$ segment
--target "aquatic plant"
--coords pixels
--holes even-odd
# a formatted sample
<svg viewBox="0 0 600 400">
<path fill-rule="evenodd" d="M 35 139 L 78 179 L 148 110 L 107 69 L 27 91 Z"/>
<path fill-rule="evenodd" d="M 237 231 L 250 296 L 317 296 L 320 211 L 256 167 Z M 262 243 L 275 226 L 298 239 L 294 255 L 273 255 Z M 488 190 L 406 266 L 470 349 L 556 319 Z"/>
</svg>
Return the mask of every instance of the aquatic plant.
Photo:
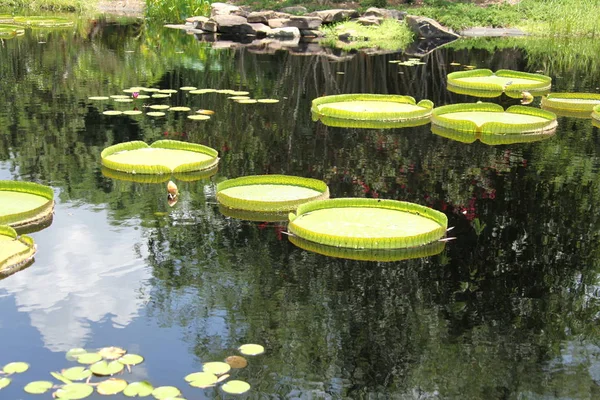
<svg viewBox="0 0 600 400">
<path fill-rule="evenodd" d="M 591 114 L 595 106 L 600 105 L 600 94 L 594 93 L 552 93 L 542 98 L 542 108 L 553 112 L 560 116 L 569 116 L 583 118 L 591 118 Z"/>
<path fill-rule="evenodd" d="M 217 184 L 217 199 L 220 204 L 231 209 L 268 213 L 290 211 L 295 210 L 298 205 L 310 201 L 329 198 L 329 190 L 325 182 L 315 179 L 282 175 L 254 175 L 227 180 Z"/>
<path fill-rule="evenodd" d="M 22 35 L 23 35 L 25 31 L 22 26 L 10 24 L 0 24 L 0 38 L 3 39 L 7 39 Z"/>
<path fill-rule="evenodd" d="M 5 277 L 21 269 L 31 261 L 36 252 L 35 242 L 31 237 L 24 235 L 19 236 L 14 229 L 6 225 L 0 225 L 0 277 Z"/>
<path fill-rule="evenodd" d="M 54 193 L 51 187 L 31 182 L 13 181 L 0 181 L 0 224 L 15 227 L 21 227 L 41 223 L 51 217 L 54 207 Z"/>
<path fill-rule="evenodd" d="M 522 91 L 527 91 L 534 95 L 542 95 L 551 89 L 551 78 L 545 75 L 508 70 L 498 70 L 495 73 L 488 69 L 472 69 L 474 70 L 452 72 L 448 74 L 447 78 L 448 90 L 459 93 L 484 97 L 496 97 L 503 93 L 503 92 L 512 97 L 518 98 L 522 96 Z"/>
<path fill-rule="evenodd" d="M 427 207 L 412 203 L 390 200 L 358 198 L 340 198 L 310 202 L 299 206 L 295 214 L 290 212 L 288 230 L 291 234 L 312 242 L 337 247 L 360 249 L 395 249 L 421 246 L 439 240 L 445 236 L 448 221 L 445 214 Z"/>
<path fill-rule="evenodd" d="M 510 134 L 482 134 L 442 127 L 437 125 L 432 125 L 431 130 L 433 134 L 456 141 L 469 144 L 478 140 L 487 145 L 504 145 L 520 143 L 527 143 L 541 141 L 549 138 L 555 135 L 556 129 L 545 131 L 540 133 Z"/>
<path fill-rule="evenodd" d="M 216 167 L 219 160 L 217 151 L 209 147 L 197 144 L 171 140 L 158 140 L 150 146 L 140 141 L 127 142 L 111 146 L 101 152 L 102 164 L 106 167 L 118 171 L 134 174 L 165 174 L 209 170 Z"/>
<path fill-rule="evenodd" d="M 392 95 L 370 94 L 344 94 L 320 97 L 313 100 L 311 110 L 314 118 L 328 117 L 346 120 L 380 121 L 390 121 L 401 122 L 411 120 L 426 120 L 431 114 L 433 103 L 428 100 L 421 100 L 418 104 L 412 96 Z"/>
<path fill-rule="evenodd" d="M 600 105 L 593 107 L 592 118 L 593 125 L 600 128 Z"/>
</svg>

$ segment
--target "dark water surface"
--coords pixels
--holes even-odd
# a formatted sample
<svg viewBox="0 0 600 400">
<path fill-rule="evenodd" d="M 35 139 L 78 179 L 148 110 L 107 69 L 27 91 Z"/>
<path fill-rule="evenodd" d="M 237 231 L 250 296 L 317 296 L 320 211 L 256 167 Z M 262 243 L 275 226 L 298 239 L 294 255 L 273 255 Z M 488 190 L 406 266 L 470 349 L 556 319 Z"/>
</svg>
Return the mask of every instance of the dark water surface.
<svg viewBox="0 0 600 400">
<path fill-rule="evenodd" d="M 478 99 L 446 91 L 445 74 L 457 69 L 450 62 L 549 73 L 554 79 L 554 91 L 598 92 L 600 59 L 557 59 L 561 43 L 511 45 L 474 50 L 459 44 L 424 56 L 425 66 L 401 67 L 388 61 L 407 57 L 397 54 L 355 57 L 338 63 L 321 56 L 293 56 L 284 50 L 268 56 L 244 50 L 214 50 L 179 32 L 99 19 L 63 31 L 28 30 L 25 36 L 0 42 L 0 179 L 34 180 L 55 187 L 57 206 L 52 226 L 31 234 L 39 246 L 34 265 L 0 281 L 0 366 L 11 361 L 28 361 L 32 367 L 0 392 L 1 399 L 51 398 L 50 394 L 30 397 L 21 390 L 25 384 L 75 364 L 64 359 L 67 349 L 118 345 L 147 358 L 123 378 L 179 387 L 187 399 L 224 397 L 220 389 L 194 389 L 182 380 L 186 374 L 200 370 L 203 362 L 224 359 L 243 343 L 264 344 L 267 353 L 249 359 L 249 367 L 232 375 L 252 384 L 249 398 L 330 399 L 591 399 L 600 397 L 599 273 L 600 183 L 599 173 L 600 133 L 588 120 L 560 117 L 557 135 L 542 142 L 498 146 L 468 145 L 431 134 L 429 126 L 391 130 L 331 128 L 311 121 L 310 100 L 325 94 L 361 92 L 406 94 L 440 105 Z M 283 173 L 324 179 L 334 197 L 351 196 L 399 199 L 424 204 L 447 213 L 455 237 L 438 256 L 389 263 L 345 260 L 303 251 L 290 243 L 279 225 L 248 222 L 222 216 L 215 202 L 215 183 L 226 178 L 265 173 Z M 132 183 L 103 176 L 100 166 L 100 151 L 107 146 L 130 140 L 154 141 L 165 137 L 206 144 L 220 150 L 221 160 L 217 176 L 196 182 L 178 181 L 182 199 L 172 208 L 167 206 L 165 184 Z M 89 102 L 88 96 L 117 94 L 133 85 L 178 89 L 182 86 L 250 91 L 252 96 L 282 99 L 276 105 L 240 105 L 219 94 L 193 95 L 178 92 L 169 103 L 217 111 L 210 121 L 196 122 L 170 112 L 165 119 L 101 115 L 110 103 Z M 519 101 L 505 97 L 492 100 L 507 106 Z"/>
</svg>

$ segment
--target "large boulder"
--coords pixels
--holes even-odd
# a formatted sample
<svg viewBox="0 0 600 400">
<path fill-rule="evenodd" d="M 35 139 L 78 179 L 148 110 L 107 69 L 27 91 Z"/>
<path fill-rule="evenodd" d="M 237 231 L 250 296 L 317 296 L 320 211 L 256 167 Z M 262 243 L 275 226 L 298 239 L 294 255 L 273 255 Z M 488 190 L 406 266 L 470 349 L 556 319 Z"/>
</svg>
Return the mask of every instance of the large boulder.
<svg viewBox="0 0 600 400">
<path fill-rule="evenodd" d="M 322 21 L 319 17 L 303 16 L 291 16 L 289 20 L 284 23 L 284 27 L 295 27 L 301 29 L 317 29 L 322 25 Z"/>
<path fill-rule="evenodd" d="M 431 38 L 452 39 L 456 39 L 460 37 L 450 29 L 443 26 L 436 21 L 430 18 L 419 16 L 407 15 L 405 19 L 410 29 L 420 38 L 431 39 Z"/>
<path fill-rule="evenodd" d="M 249 34 L 253 35 L 256 33 L 253 27 L 248 23 L 246 18 L 234 15 L 215 15 L 212 19 L 217 25 L 217 30 L 219 33 L 237 35 L 245 35 Z"/>
<path fill-rule="evenodd" d="M 267 36 L 272 30 L 271 28 L 266 25 L 262 23 L 249 23 L 249 24 L 254 30 L 256 34 L 256 36 L 261 38 Z"/>
<path fill-rule="evenodd" d="M 296 6 L 291 6 L 282 8 L 280 11 L 284 13 L 300 15 L 300 14 L 304 14 L 308 13 L 306 7 L 298 5 L 294 5 Z"/>
<path fill-rule="evenodd" d="M 268 36 L 269 37 L 275 38 L 283 40 L 300 38 L 301 36 L 300 30 L 296 27 L 284 27 L 282 28 L 278 28 L 272 29 Z"/>
<path fill-rule="evenodd" d="M 349 9 L 329 9 L 331 10 L 316 11 L 308 15 L 315 16 L 321 18 L 323 23 L 332 23 L 339 22 L 350 19 L 360 17 L 359 13 L 355 10 Z"/>
<path fill-rule="evenodd" d="M 279 28 L 285 27 L 287 22 L 290 20 L 287 18 L 272 18 L 274 19 L 269 19 L 267 23 L 269 27 L 274 29 Z"/>
<path fill-rule="evenodd" d="M 211 4 L 211 17 L 214 17 L 218 15 L 235 15 L 244 17 L 248 14 L 245 10 L 240 7 L 231 4 L 225 3 L 216 2 Z"/>
<path fill-rule="evenodd" d="M 363 13 L 362 17 L 367 17 L 388 18 L 401 20 L 405 18 L 406 12 L 395 10 L 391 10 L 373 7 L 370 7 Z"/>
<path fill-rule="evenodd" d="M 357 22 L 365 26 L 373 26 L 380 25 L 383 19 L 381 17 L 369 16 L 367 17 L 361 17 L 357 19 Z"/>
</svg>

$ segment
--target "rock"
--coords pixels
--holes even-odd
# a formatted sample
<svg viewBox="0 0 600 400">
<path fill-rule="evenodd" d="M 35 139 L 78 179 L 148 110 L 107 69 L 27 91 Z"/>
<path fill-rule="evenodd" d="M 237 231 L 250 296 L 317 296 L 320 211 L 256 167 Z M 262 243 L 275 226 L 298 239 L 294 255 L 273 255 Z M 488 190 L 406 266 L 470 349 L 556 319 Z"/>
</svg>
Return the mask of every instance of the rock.
<svg viewBox="0 0 600 400">
<path fill-rule="evenodd" d="M 300 31 L 298 28 L 294 27 L 281 27 L 283 28 L 278 28 L 272 29 L 268 36 L 269 37 L 281 39 L 293 39 L 300 38 L 301 36 Z"/>
<path fill-rule="evenodd" d="M 380 9 L 382 8 L 371 7 L 363 13 L 362 17 L 368 17 L 389 18 L 401 20 L 405 18 L 406 12 L 403 12 L 396 10 Z"/>
<path fill-rule="evenodd" d="M 253 28 L 256 33 L 257 38 L 258 37 L 264 37 L 271 33 L 272 29 L 268 26 L 262 23 L 249 23 L 249 25 Z"/>
<path fill-rule="evenodd" d="M 237 35 L 247 35 L 249 34 L 254 35 L 255 31 L 252 26 L 248 23 L 246 18 L 240 16 L 232 15 L 215 15 L 212 19 L 217 25 L 217 30 L 219 33 Z"/>
<path fill-rule="evenodd" d="M 316 11 L 308 15 L 316 16 L 322 19 L 323 23 L 329 23 L 340 22 L 349 19 L 353 18 L 357 18 L 361 15 L 355 10 L 349 9 L 332 9 L 330 10 Z"/>
<path fill-rule="evenodd" d="M 295 6 L 285 7 L 280 10 L 282 12 L 292 14 L 305 14 L 308 12 L 307 11 L 306 7 L 297 5 Z"/>
<path fill-rule="evenodd" d="M 525 36 L 529 35 L 525 32 L 516 28 L 486 28 L 482 27 L 480 28 L 476 27 L 461 31 L 460 34 L 461 36 L 470 37 L 504 37 L 508 36 L 510 37 L 521 36 Z"/>
<path fill-rule="evenodd" d="M 303 38 L 319 38 L 324 36 L 324 35 L 321 31 L 317 30 L 300 29 L 300 33 Z"/>
<path fill-rule="evenodd" d="M 212 33 L 216 33 L 218 30 L 218 26 L 216 22 L 212 20 L 209 20 L 201 24 L 200 29 L 202 29 L 204 31 Z"/>
<path fill-rule="evenodd" d="M 166 28 L 175 29 L 179 29 L 186 30 L 190 29 L 190 27 L 186 25 L 182 24 L 167 24 L 163 26 Z"/>
<path fill-rule="evenodd" d="M 275 14 L 273 12 L 269 11 L 261 11 L 259 12 L 251 12 L 247 17 L 247 21 L 250 23 L 259 23 L 268 24 L 268 20 L 275 17 L 271 14 Z"/>
<path fill-rule="evenodd" d="M 210 19 L 206 18 L 208 17 L 200 16 L 196 16 L 194 17 L 190 17 L 186 19 L 186 26 L 189 26 L 194 29 L 202 29 L 202 24 Z"/>
<path fill-rule="evenodd" d="M 220 15 L 231 15 L 244 16 L 244 17 L 249 14 L 240 7 L 230 4 L 217 2 L 211 4 L 211 18 Z"/>
<path fill-rule="evenodd" d="M 216 49 L 229 49 L 242 47 L 242 45 L 238 42 L 231 41 L 227 40 L 218 40 L 212 44 L 211 48 Z"/>
<path fill-rule="evenodd" d="M 358 18 L 357 22 L 363 25 L 367 26 L 380 25 L 383 18 L 379 17 L 370 16 L 368 17 L 362 17 Z"/>
<path fill-rule="evenodd" d="M 285 25 L 289 19 L 285 18 L 276 18 L 272 19 L 269 19 L 268 22 L 268 26 L 271 28 L 280 28 L 285 27 Z"/>
<path fill-rule="evenodd" d="M 301 29 L 317 29 L 322 25 L 322 21 L 319 17 L 301 16 L 291 16 L 289 20 L 284 23 L 284 27 L 295 27 Z"/>
<path fill-rule="evenodd" d="M 433 38 L 456 39 L 460 37 L 450 29 L 443 26 L 436 21 L 430 18 L 420 16 L 406 15 L 406 21 L 409 27 L 418 37 L 428 39 Z"/>
</svg>

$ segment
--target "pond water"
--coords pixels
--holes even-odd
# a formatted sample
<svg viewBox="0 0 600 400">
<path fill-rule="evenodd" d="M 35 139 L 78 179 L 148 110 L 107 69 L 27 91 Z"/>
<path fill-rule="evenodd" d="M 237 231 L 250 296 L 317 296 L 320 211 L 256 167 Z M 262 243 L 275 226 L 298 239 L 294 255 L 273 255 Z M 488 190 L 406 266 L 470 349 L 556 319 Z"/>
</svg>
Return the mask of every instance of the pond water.
<svg viewBox="0 0 600 400">
<path fill-rule="evenodd" d="M 249 357 L 249 366 L 232 375 L 253 385 L 248 398 L 333 399 L 343 398 L 446 399 L 588 399 L 600 397 L 600 237 L 599 131 L 588 120 L 561 117 L 556 135 L 536 143 L 490 146 L 478 142 L 468 145 L 432 134 L 429 126 L 388 130 L 333 128 L 311 120 L 310 100 L 321 95 L 358 92 L 406 94 L 441 105 L 478 99 L 445 90 L 445 75 L 460 68 L 450 63 L 551 74 L 555 91 L 600 91 L 598 44 L 527 40 L 516 42 L 477 41 L 474 48 L 461 42 L 424 56 L 425 65 L 400 66 L 388 62 L 408 56 L 359 54 L 342 61 L 315 55 L 303 57 L 284 51 L 261 55 L 245 49 L 214 49 L 181 32 L 144 26 L 138 22 L 98 19 L 60 30 L 28 30 L 25 35 L 0 43 L 0 179 L 31 180 L 53 186 L 58 201 L 52 225 L 31 235 L 39 246 L 34 265 L 0 281 L 0 364 L 26 360 L 32 367 L 0 392 L 3 399 L 51 398 L 24 394 L 22 387 L 31 380 L 50 379 L 49 372 L 76 365 L 65 359 L 65 352 L 77 346 L 92 349 L 114 345 L 144 356 L 146 361 L 122 377 L 179 387 L 187 399 L 223 398 L 221 390 L 191 388 L 182 377 L 201 368 L 202 362 L 222 360 L 246 342 L 265 345 L 265 355 Z M 284 225 L 245 221 L 222 216 L 215 199 L 215 183 L 227 178 L 278 172 L 326 180 L 334 197 L 352 196 L 400 199 L 429 206 L 447 213 L 454 237 L 437 256 L 395 262 L 353 261 L 311 253 L 289 243 Z M 217 175 L 195 182 L 177 181 L 182 197 L 172 209 L 166 202 L 166 185 L 129 182 L 104 176 L 100 164 L 100 151 L 107 146 L 130 140 L 154 141 L 163 137 L 200 143 L 219 149 L 221 159 Z M 177 89 L 183 86 L 250 91 L 251 96 L 281 99 L 277 104 L 237 104 L 219 94 L 191 95 L 179 91 L 168 100 L 173 104 L 216 111 L 209 121 L 193 121 L 175 112 L 163 118 L 102 115 L 108 103 L 89 101 L 88 96 L 122 94 L 122 89 L 138 85 Z M 503 97 L 490 100 L 508 106 L 519 101 Z"/>
</svg>

